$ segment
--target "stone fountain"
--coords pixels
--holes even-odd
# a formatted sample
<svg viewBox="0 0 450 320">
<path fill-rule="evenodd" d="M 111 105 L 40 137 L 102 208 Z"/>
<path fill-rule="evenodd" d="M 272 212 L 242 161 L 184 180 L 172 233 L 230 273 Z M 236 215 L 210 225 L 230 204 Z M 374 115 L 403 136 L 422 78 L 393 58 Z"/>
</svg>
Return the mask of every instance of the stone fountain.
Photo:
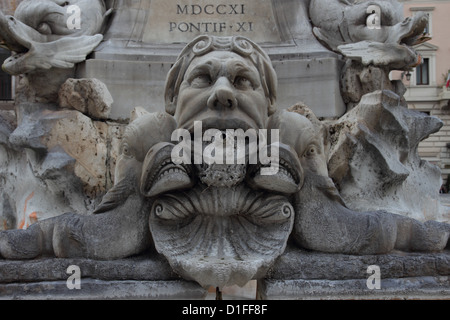
<svg viewBox="0 0 450 320">
<path fill-rule="evenodd" d="M 52 0 L 23 1 L 12 17 L 0 13 L 1 44 L 13 53 L 2 68 L 19 79 L 15 111 L 0 112 L 1 192 L 0 202 L 0 298 L 34 299 L 127 298 L 203 299 L 209 287 L 222 288 L 258 280 L 258 299 L 446 298 L 450 292 L 449 216 L 439 201 L 440 169 L 418 157 L 418 144 L 443 126 L 439 119 L 407 109 L 402 82 L 389 80 L 391 70 L 411 70 L 422 61 L 412 46 L 428 40 L 423 34 L 427 19 L 425 15 L 403 18 L 401 5 L 394 1 L 347 1 L 337 0 L 247 1 L 240 4 L 226 0 L 214 5 L 202 0 L 183 5 L 173 1 L 68 1 L 62 5 Z"/>
</svg>

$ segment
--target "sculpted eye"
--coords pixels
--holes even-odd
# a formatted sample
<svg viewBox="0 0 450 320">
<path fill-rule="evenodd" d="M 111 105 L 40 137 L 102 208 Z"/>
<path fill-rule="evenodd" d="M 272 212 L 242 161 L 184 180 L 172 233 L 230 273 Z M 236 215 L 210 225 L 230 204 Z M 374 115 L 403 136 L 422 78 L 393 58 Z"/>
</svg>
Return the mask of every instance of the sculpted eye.
<svg viewBox="0 0 450 320">
<path fill-rule="evenodd" d="M 312 157 L 318 154 L 318 149 L 316 145 L 309 145 L 304 154 L 304 157 Z"/>
<path fill-rule="evenodd" d="M 52 34 L 52 31 L 50 27 L 47 23 L 43 22 L 39 24 L 37 28 L 37 31 L 42 34 L 46 34 L 47 35 Z"/>
<path fill-rule="evenodd" d="M 239 76 L 235 78 L 234 85 L 237 89 L 242 90 L 246 90 L 253 89 L 253 84 L 248 78 L 240 76 Z"/>
<path fill-rule="evenodd" d="M 122 148 L 122 153 L 124 156 L 128 156 L 128 157 L 132 155 L 131 152 L 131 150 L 128 144 L 127 143 L 123 143 Z"/>
<path fill-rule="evenodd" d="M 201 74 L 194 77 L 191 82 L 191 86 L 198 88 L 202 88 L 210 86 L 212 83 L 211 77 L 209 75 L 205 74 Z"/>
</svg>

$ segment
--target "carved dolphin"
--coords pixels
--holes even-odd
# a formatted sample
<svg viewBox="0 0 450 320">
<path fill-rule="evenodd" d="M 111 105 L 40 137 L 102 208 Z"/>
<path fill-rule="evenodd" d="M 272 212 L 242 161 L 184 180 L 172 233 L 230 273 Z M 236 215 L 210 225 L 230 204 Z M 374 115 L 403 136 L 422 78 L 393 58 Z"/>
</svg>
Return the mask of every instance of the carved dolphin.
<svg viewBox="0 0 450 320">
<path fill-rule="evenodd" d="M 20 3 L 14 14 L 15 18 L 29 26 L 42 34 L 47 35 L 50 41 L 55 40 L 60 36 L 69 36 L 92 35 L 102 33 L 105 23 L 106 17 L 111 13 L 111 9 L 107 11 L 103 0 L 72 0 L 68 1 L 58 0 L 27 0 Z M 68 28 L 67 23 L 73 13 L 70 6 L 76 5 L 80 10 L 80 29 Z"/>
<path fill-rule="evenodd" d="M 26 0 L 19 5 L 14 16 L 5 16 L 0 10 L 0 45 L 12 52 L 12 56 L 4 62 L 2 67 L 4 71 L 14 75 L 29 73 L 35 70 L 55 68 L 72 68 L 75 64 L 85 60 L 87 55 L 102 41 L 103 37 L 100 33 L 104 26 L 106 17 L 112 12 L 106 10 L 103 0 L 91 1 L 84 0 L 72 1 L 42 0 L 34 1 Z M 69 28 L 67 23 L 72 13 L 67 7 L 72 4 L 77 6 L 80 10 L 80 29 Z"/>
<path fill-rule="evenodd" d="M 147 154 L 153 147 L 159 143 L 171 141 L 171 136 L 177 125 L 175 119 L 170 115 L 166 113 L 148 113 L 138 118 L 129 124 L 125 131 L 123 138 L 119 157 L 117 161 L 115 172 L 115 184 L 103 198 L 101 203 L 94 211 L 95 214 L 107 212 L 121 205 L 132 193 L 139 193 L 139 188 L 143 164 Z"/>
<path fill-rule="evenodd" d="M 346 206 L 329 174 L 327 166 L 327 130 L 323 130 L 322 125 L 318 126 L 315 118 L 309 119 L 301 115 L 284 117 L 285 125 L 291 128 L 298 128 L 292 134 L 294 147 L 299 156 L 305 177 L 303 186 L 296 195 L 295 204 L 296 217 L 293 234 L 293 238 L 302 248 L 332 253 L 357 254 L 381 254 L 390 252 L 395 249 L 403 251 L 425 251 L 430 252 L 443 250 L 447 245 L 450 234 L 450 225 L 433 221 L 422 223 L 414 219 L 384 211 L 376 211 L 362 212 L 351 210 Z M 295 132 L 300 137 L 295 140 Z"/>
<path fill-rule="evenodd" d="M 404 19 L 403 14 L 402 4 L 396 1 L 386 0 L 362 0 L 358 1 L 354 0 L 334 0 L 325 2 L 318 0 L 312 0 L 310 6 L 310 14 L 312 22 L 315 27 L 314 34 L 320 35 L 325 32 L 324 36 L 336 36 L 336 38 L 326 38 L 335 41 L 339 40 L 343 43 L 353 43 L 368 40 L 385 43 L 397 43 L 403 40 L 407 41 L 411 45 L 416 44 L 411 42 L 413 37 L 415 42 L 423 33 L 424 27 L 426 27 L 426 21 L 422 21 L 424 17 L 420 14 L 413 17 Z M 379 28 L 369 28 L 367 18 L 370 14 L 372 6 L 380 9 Z"/>
<path fill-rule="evenodd" d="M 424 33 L 428 19 L 426 13 L 419 13 L 411 17 L 403 18 L 402 4 L 396 1 L 384 0 L 335 0 L 329 1 L 311 0 L 309 11 L 315 36 L 327 47 L 348 57 L 361 59 L 364 65 L 372 63 L 378 65 L 392 65 L 397 69 L 408 69 L 420 63 L 420 57 L 410 47 L 431 40 Z M 372 8 L 380 9 L 376 15 L 379 22 L 379 28 L 369 28 L 368 19 L 373 13 Z M 386 52 L 394 52 L 392 56 L 386 57 Z M 402 66 L 398 61 L 405 61 Z"/>
</svg>

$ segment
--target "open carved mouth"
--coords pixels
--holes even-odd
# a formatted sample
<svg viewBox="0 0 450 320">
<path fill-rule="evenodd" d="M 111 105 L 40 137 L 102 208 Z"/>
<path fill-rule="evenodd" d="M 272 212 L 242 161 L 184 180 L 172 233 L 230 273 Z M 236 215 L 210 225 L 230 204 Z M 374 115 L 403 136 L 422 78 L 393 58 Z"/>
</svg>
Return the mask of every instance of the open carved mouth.
<svg viewBox="0 0 450 320">
<path fill-rule="evenodd" d="M 291 194 L 299 191 L 303 184 L 303 179 L 304 179 L 302 167 L 296 154 L 290 150 L 288 146 L 281 144 L 276 146 L 270 146 L 273 147 L 277 147 L 279 151 L 279 156 L 278 171 L 274 174 L 264 175 L 260 172 L 263 168 L 268 169 L 271 165 L 264 165 L 260 163 L 250 167 L 249 172 L 248 181 L 251 186 L 256 188 L 268 190 L 285 194 Z"/>
<path fill-rule="evenodd" d="M 207 186 L 231 188 L 240 184 L 245 180 L 250 187 L 285 194 L 292 194 L 298 191 L 303 184 L 303 172 L 297 155 L 291 151 L 289 146 L 277 143 L 268 147 L 268 154 L 273 147 L 278 149 L 278 157 L 271 159 L 271 163 L 262 165 L 261 160 L 255 164 L 249 164 L 248 148 L 244 153 L 241 149 L 241 155 L 245 155 L 246 159 L 244 164 L 235 163 L 231 164 L 209 164 L 203 163 L 198 165 L 184 164 L 174 164 L 172 156 L 174 145 L 170 143 L 159 143 L 149 151 L 144 161 L 141 179 L 141 193 L 150 198 L 171 191 L 192 188 L 195 182 L 194 169 L 200 181 Z M 236 156 L 239 152 L 237 148 L 237 143 L 235 143 L 232 151 Z M 263 173 L 263 170 L 268 170 L 268 173 Z M 273 169 L 272 173 L 269 169 Z"/>
<path fill-rule="evenodd" d="M 192 176 L 192 170 L 190 165 L 176 164 L 172 163 L 172 152 L 174 145 L 170 143 L 159 143 L 148 152 L 143 164 L 143 170 L 141 180 L 141 192 L 148 197 L 153 197 L 168 191 L 177 190 L 192 187 L 194 183 Z"/>
<path fill-rule="evenodd" d="M 201 132 L 202 134 L 206 131 L 210 129 L 214 129 L 222 131 L 242 129 L 242 130 L 246 131 L 249 129 L 256 129 L 255 124 L 247 120 L 241 118 L 235 117 L 224 118 L 220 117 L 213 116 L 215 117 L 207 117 L 203 119 L 197 119 L 199 121 L 191 122 L 185 126 L 180 126 L 185 128 L 192 134 L 194 134 L 196 128 L 201 128 Z"/>
<path fill-rule="evenodd" d="M 428 16 L 424 13 L 419 13 L 414 16 L 406 18 L 401 24 L 402 30 L 399 36 L 399 44 L 403 44 L 407 46 L 412 46 L 417 45 L 429 40 L 430 38 L 424 33 L 426 29 L 428 22 Z"/>
</svg>

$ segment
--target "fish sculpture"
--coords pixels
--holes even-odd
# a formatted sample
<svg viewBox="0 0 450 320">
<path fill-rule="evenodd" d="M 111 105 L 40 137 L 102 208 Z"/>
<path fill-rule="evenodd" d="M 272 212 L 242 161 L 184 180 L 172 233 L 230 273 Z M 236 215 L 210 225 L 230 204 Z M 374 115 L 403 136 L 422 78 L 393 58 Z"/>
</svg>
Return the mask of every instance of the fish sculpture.
<svg viewBox="0 0 450 320">
<path fill-rule="evenodd" d="M 12 52 L 12 56 L 5 61 L 2 67 L 4 71 L 13 75 L 26 74 L 41 70 L 46 70 L 54 68 L 68 69 L 85 60 L 87 55 L 91 53 L 103 39 L 102 33 L 108 16 L 112 11 L 106 8 L 103 0 L 90 1 L 84 0 L 61 1 L 57 0 L 39 0 L 35 1 L 25 0 L 17 8 L 13 16 L 5 15 L 0 11 L 0 46 Z M 75 18 L 77 23 L 73 23 Z"/>
<path fill-rule="evenodd" d="M 422 62 L 420 56 L 415 52 L 412 47 L 431 39 L 424 32 L 428 22 L 428 16 L 424 13 L 418 13 L 412 17 L 403 18 L 402 4 L 396 1 L 384 0 L 373 1 L 365 0 L 336 0 L 328 1 L 312 0 L 309 10 L 315 36 L 327 47 L 331 50 L 344 55 L 348 58 L 361 61 L 365 65 L 385 66 L 392 70 L 409 70 Z"/>
</svg>

